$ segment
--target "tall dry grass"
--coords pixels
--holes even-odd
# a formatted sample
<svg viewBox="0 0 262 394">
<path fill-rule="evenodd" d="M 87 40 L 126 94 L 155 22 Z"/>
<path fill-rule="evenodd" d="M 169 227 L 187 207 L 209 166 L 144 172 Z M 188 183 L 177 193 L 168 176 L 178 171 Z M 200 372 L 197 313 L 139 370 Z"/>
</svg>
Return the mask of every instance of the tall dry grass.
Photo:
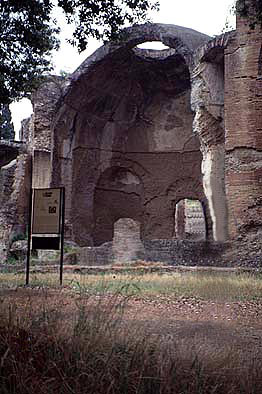
<svg viewBox="0 0 262 394">
<path fill-rule="evenodd" d="M 142 287 L 141 279 L 132 286 L 125 286 L 124 278 L 119 278 L 118 288 L 114 292 L 103 277 L 104 291 L 99 283 L 97 293 L 93 287 L 88 287 L 94 278 L 89 278 L 82 284 L 75 278 L 71 285 L 78 295 L 70 296 L 71 292 L 56 292 L 52 298 L 48 289 L 41 290 L 41 297 L 35 298 L 33 291 L 22 290 L 21 297 L 9 298 L 3 294 L 0 299 L 0 394 L 51 394 L 124 394 L 226 394 L 262 394 L 262 360 L 260 349 L 234 346 L 230 342 L 220 345 L 213 347 L 204 337 L 194 341 L 181 341 L 174 335 L 165 335 L 162 324 L 160 329 L 147 330 L 146 326 L 133 323 L 124 318 L 136 288 Z M 213 296 L 214 283 L 206 284 L 201 278 L 203 289 Z M 167 286 L 170 279 L 162 276 L 158 279 Z M 194 285 L 195 291 L 200 292 L 198 279 Z M 192 291 L 190 275 L 188 285 Z M 182 288 L 186 284 L 181 276 Z M 151 277 L 151 282 L 157 278 Z"/>
</svg>

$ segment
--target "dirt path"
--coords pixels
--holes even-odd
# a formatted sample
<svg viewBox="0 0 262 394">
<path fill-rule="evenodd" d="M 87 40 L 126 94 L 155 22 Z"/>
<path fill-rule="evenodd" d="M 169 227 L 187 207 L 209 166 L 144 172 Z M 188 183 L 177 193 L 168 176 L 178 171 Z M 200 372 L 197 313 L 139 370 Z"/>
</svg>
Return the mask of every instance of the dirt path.
<svg viewBox="0 0 262 394">
<path fill-rule="evenodd" d="M 205 352 L 218 352 L 241 351 L 241 353 L 249 355 L 256 350 L 256 354 L 261 353 L 262 339 L 262 304 L 255 302 L 242 302 L 220 303 L 208 301 L 202 301 L 192 297 L 187 298 L 183 297 L 176 298 L 160 296 L 162 297 L 144 298 L 134 297 L 124 302 L 124 312 L 122 324 L 128 327 L 129 332 L 143 330 L 149 335 L 160 337 L 165 341 L 173 340 L 189 348 L 201 348 L 201 344 L 205 344 Z M 90 316 L 94 313 L 103 313 L 114 306 L 114 302 L 120 302 L 110 295 L 104 296 L 80 297 L 65 288 L 61 290 L 40 290 L 20 288 L 15 290 L 0 290 L 0 313 L 7 313 L 10 308 L 19 316 L 26 319 L 44 309 L 58 312 L 63 321 L 70 321 L 80 304 L 85 306 Z"/>
</svg>

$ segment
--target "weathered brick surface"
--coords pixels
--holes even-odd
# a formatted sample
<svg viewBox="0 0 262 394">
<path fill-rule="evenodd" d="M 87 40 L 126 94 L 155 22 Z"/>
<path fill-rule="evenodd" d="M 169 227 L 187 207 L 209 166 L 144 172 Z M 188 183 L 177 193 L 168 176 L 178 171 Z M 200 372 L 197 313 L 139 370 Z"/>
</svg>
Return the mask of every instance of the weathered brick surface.
<svg viewBox="0 0 262 394">
<path fill-rule="evenodd" d="M 1 169 L 0 176 L 0 207 L 1 205 L 0 214 L 0 262 L 4 262 L 7 257 L 9 248 L 11 231 L 14 223 L 14 206 L 10 202 L 13 189 L 14 175 L 16 167 L 16 161 L 14 160 L 5 167 Z"/>
<path fill-rule="evenodd" d="M 121 218 L 115 223 L 114 227 L 113 250 L 114 261 L 117 262 L 126 262 L 126 263 L 137 260 L 145 260 L 145 253 L 144 246 L 142 243 L 141 238 L 140 223 L 133 220 L 129 218 Z"/>
<path fill-rule="evenodd" d="M 34 94 L 32 99 L 34 104 L 34 123 L 33 140 L 34 148 L 39 150 L 44 149 L 51 149 L 52 136 L 51 131 L 51 124 L 53 119 L 56 114 L 57 104 L 62 94 L 62 87 L 64 80 L 64 78 L 56 76 L 49 76 L 45 81 L 40 87 Z"/>
<path fill-rule="evenodd" d="M 208 238 L 218 241 L 224 241 L 228 238 L 227 221 L 227 204 L 225 192 L 224 177 L 225 136 L 224 123 L 224 49 L 227 44 L 229 34 L 211 41 L 206 44 L 195 53 L 195 67 L 193 71 L 192 78 L 191 107 L 195 112 L 193 124 L 193 130 L 199 137 L 201 149 L 203 156 L 201 170 L 202 170 L 204 191 L 207 201 L 206 217 L 210 215 L 212 219 L 211 224 L 207 219 Z"/>
<path fill-rule="evenodd" d="M 234 241 L 227 252 L 229 263 L 240 257 L 237 248 L 248 262 L 248 252 L 257 263 L 261 249 L 258 242 L 262 226 L 262 45 L 262 32 L 259 26 L 251 32 L 248 20 L 238 17 L 237 30 L 208 41 L 208 37 L 192 30 L 175 26 L 155 24 L 135 27 L 127 30 L 127 36 L 122 42 L 104 45 L 89 58 L 66 80 L 56 77 L 49 77 L 33 96 L 34 116 L 22 125 L 21 138 L 25 143 L 27 151 L 20 151 L 17 161 L 1 172 L 0 242 L 4 251 L 13 235 L 25 230 L 32 161 L 33 165 L 33 186 L 66 186 L 66 237 L 85 247 L 81 251 L 81 260 L 87 260 L 94 265 L 120 260 L 128 261 L 139 257 L 182 264 L 184 259 L 189 263 L 217 263 L 219 258 L 224 262 L 224 244 L 206 243 L 176 243 L 175 207 L 178 202 L 186 198 L 199 200 L 203 206 L 208 240 L 225 241 L 228 237 Z M 123 227 L 116 233 L 112 247 L 114 223 L 123 218 L 141 223 L 141 237 Z M 142 50 L 134 47 L 142 41 L 161 40 L 171 48 L 164 51 Z M 7 147 L 3 146 L 4 165 L 14 157 L 6 157 Z M 183 228 L 179 233 L 186 234 Z"/>
<path fill-rule="evenodd" d="M 262 185 L 261 181 L 262 171 L 262 119 L 261 112 L 262 108 L 261 81 L 261 50 L 262 32 L 259 26 L 254 31 L 250 29 L 248 19 L 237 17 L 237 32 L 231 39 L 225 52 L 225 120 L 226 134 L 225 138 L 226 156 L 226 191 L 228 203 L 228 213 L 229 233 L 231 238 L 236 238 L 244 231 L 249 232 L 259 228 L 262 223 L 260 219 L 262 209 L 256 201 L 262 193 Z"/>
<path fill-rule="evenodd" d="M 52 185 L 65 185 L 67 190 L 66 207 L 67 233 L 81 246 L 98 245 L 112 240 L 114 223 L 120 218 L 128 217 L 140 222 L 142 238 L 171 238 L 174 234 L 174 224 L 175 204 L 182 198 L 195 198 L 206 204 L 207 215 L 210 219 L 208 204 L 203 189 L 199 138 L 192 131 L 193 114 L 190 101 L 191 90 L 190 77 L 193 61 L 192 51 L 209 38 L 188 29 L 157 24 L 148 26 L 138 26 L 128 30 L 126 41 L 113 45 L 109 44 L 101 48 L 83 63 L 70 78 L 64 92 L 57 115 L 53 124 Z M 157 38 L 170 45 L 170 49 L 163 51 L 140 50 L 132 47 L 145 40 Z M 128 173 L 127 178 L 118 178 L 119 173 Z M 211 236 L 213 226 L 208 223 Z M 140 181 L 132 181 L 136 176 Z"/>
</svg>

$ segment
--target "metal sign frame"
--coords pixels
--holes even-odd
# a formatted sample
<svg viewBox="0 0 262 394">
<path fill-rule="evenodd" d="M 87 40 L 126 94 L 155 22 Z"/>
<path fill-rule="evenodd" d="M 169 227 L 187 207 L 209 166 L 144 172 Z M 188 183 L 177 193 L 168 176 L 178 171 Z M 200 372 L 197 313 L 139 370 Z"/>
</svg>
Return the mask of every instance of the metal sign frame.
<svg viewBox="0 0 262 394">
<path fill-rule="evenodd" d="M 64 244 L 64 233 L 65 211 L 65 187 L 60 187 L 56 188 L 44 188 L 30 189 L 29 208 L 29 216 L 28 220 L 29 226 L 27 251 L 26 274 L 26 285 L 29 285 L 30 265 L 31 245 L 34 245 L 36 249 L 47 249 L 46 245 L 52 246 L 47 248 L 57 250 L 58 250 L 60 244 L 60 285 L 62 285 L 63 279 L 63 266 Z M 52 196 L 52 192 L 59 192 L 59 204 L 56 200 L 56 207 L 59 208 L 57 212 L 51 205 L 51 212 L 50 210 L 50 206 L 44 205 L 50 203 L 50 201 L 42 201 L 42 206 L 37 199 L 37 195 L 42 193 L 42 195 L 46 194 L 47 199 Z M 51 217 L 51 219 L 53 214 L 56 214 L 57 224 L 54 219 L 53 229 L 57 228 L 57 231 L 50 232 L 50 227 L 52 230 L 52 222 L 51 225 L 47 223 L 45 229 L 45 220 Z M 42 228 L 43 232 L 38 231 L 32 231 L 38 228 Z M 46 237 L 46 235 L 51 235 L 55 235 L 55 237 Z M 40 223 L 42 219 L 44 222 Z M 38 212 L 36 209 L 38 206 Z M 37 237 L 33 236 L 37 234 Z M 44 235 L 42 237 L 38 235 Z"/>
</svg>

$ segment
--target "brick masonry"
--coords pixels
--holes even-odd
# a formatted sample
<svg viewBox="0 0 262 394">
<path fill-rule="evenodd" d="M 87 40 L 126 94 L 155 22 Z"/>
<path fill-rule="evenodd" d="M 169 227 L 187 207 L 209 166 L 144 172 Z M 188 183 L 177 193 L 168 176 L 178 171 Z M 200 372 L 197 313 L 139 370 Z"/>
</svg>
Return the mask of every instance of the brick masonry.
<svg viewBox="0 0 262 394">
<path fill-rule="evenodd" d="M 144 246 L 141 240 L 140 229 L 140 223 L 133 220 L 129 218 L 121 218 L 115 223 L 114 228 L 113 248 L 113 252 L 114 262 L 119 262 L 126 263 L 137 260 L 145 260 L 145 253 Z"/>
<path fill-rule="evenodd" d="M 103 46 L 90 57 L 67 79 L 50 76 L 33 96 L 34 116 L 22 124 L 21 135 L 26 149 L 18 152 L 16 147 L 1 146 L 3 161 L 0 175 L 1 195 L 0 222 L 0 247 L 6 252 L 14 235 L 25 231 L 31 175 L 34 187 L 66 186 L 66 237 L 83 247 L 80 252 L 93 264 L 121 259 L 125 261 L 135 258 L 166 261 L 193 261 L 196 256 L 201 261 L 217 261 L 216 253 L 221 261 L 235 261 L 242 254 L 248 262 L 248 254 L 257 262 L 261 253 L 259 242 L 262 231 L 262 115 L 262 33 L 260 27 L 250 31 L 248 20 L 238 17 L 236 31 L 212 39 L 192 30 L 176 26 L 155 24 L 135 27 L 127 30 L 126 41 Z M 176 239 L 186 234 L 184 229 L 176 233 L 175 206 L 185 198 L 198 200 L 202 204 L 208 242 L 192 243 Z M 138 50 L 135 45 L 148 40 L 160 40 L 170 47 L 165 51 Z M 228 253 L 228 239 L 232 242 Z M 127 218 L 125 224 L 118 221 Z"/>
<path fill-rule="evenodd" d="M 258 200 L 262 192 L 262 119 L 261 112 L 262 108 L 261 83 L 261 53 L 262 31 L 258 25 L 253 31 L 249 25 L 249 19 L 237 16 L 237 32 L 230 40 L 225 52 L 225 125 L 226 131 L 225 140 L 226 156 L 225 160 L 226 166 L 225 170 L 226 190 L 228 205 L 228 222 L 230 239 L 235 239 L 242 234 L 244 228 L 247 233 L 257 231 L 262 224 L 261 217 L 262 210 Z"/>
</svg>

